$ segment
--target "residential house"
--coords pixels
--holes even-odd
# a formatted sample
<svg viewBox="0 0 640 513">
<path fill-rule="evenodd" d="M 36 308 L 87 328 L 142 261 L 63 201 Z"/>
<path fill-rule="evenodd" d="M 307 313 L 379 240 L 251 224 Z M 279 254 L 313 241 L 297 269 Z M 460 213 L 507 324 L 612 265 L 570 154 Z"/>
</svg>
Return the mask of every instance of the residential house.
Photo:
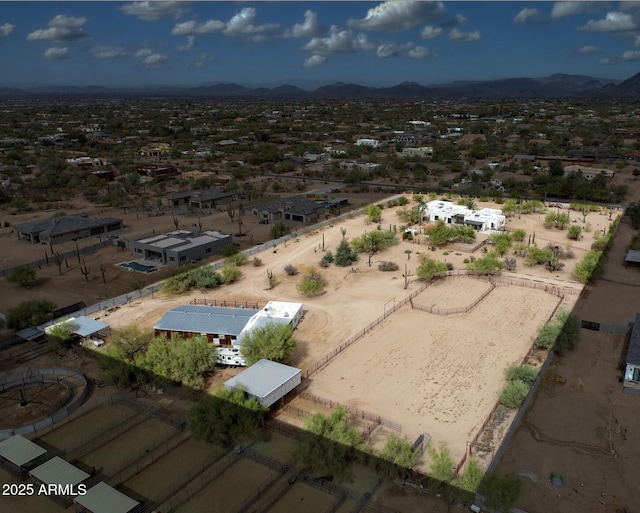
<svg viewBox="0 0 640 513">
<path fill-rule="evenodd" d="M 53 244 L 95 236 L 118 230 L 123 228 L 123 223 L 122 219 L 114 218 L 110 217 L 98 219 L 91 219 L 85 216 L 78 214 L 61 216 L 20 224 L 14 226 L 14 231 L 18 239 L 23 239 L 33 243 L 39 242 Z"/>
<path fill-rule="evenodd" d="M 625 364 L 625 370 L 623 380 L 623 391 L 635 395 L 640 395 L 640 314 L 636 314 L 634 323 L 632 327 Z"/>
<path fill-rule="evenodd" d="M 471 226 L 478 231 L 491 231 L 503 229 L 506 222 L 506 217 L 502 214 L 501 210 L 495 209 L 485 208 L 477 210 L 472 210 L 463 205 L 457 205 L 452 202 L 443 200 L 435 200 L 428 203 L 423 213 L 423 218 L 433 221 L 442 221 L 448 224 L 462 224 Z"/>
<path fill-rule="evenodd" d="M 252 209 L 252 215 L 261 219 L 265 219 L 271 221 L 293 221 L 305 223 L 316 222 L 320 221 L 320 215 L 325 213 L 325 207 L 322 202 L 314 201 L 302 196 L 297 196 L 278 200 L 258 205 Z"/>
<path fill-rule="evenodd" d="M 130 242 L 130 248 L 134 256 L 147 260 L 158 260 L 163 264 L 178 266 L 215 255 L 224 246 L 232 244 L 232 236 L 215 231 L 193 232 L 184 230 L 178 230 L 164 234 L 158 235 Z"/>
</svg>

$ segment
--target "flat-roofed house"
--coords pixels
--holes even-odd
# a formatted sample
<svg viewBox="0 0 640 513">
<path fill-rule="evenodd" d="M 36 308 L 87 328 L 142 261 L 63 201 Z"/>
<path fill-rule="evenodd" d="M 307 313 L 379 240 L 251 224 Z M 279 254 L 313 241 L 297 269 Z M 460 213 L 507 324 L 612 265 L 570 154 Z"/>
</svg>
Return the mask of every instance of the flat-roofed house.
<svg viewBox="0 0 640 513">
<path fill-rule="evenodd" d="M 133 255 L 146 260 L 159 260 L 163 264 L 179 266 L 192 261 L 196 261 L 214 255 L 224 246 L 232 244 L 232 236 L 211 230 L 202 232 L 194 232 L 183 230 L 177 230 L 166 234 L 162 234 L 130 242 L 130 248 Z"/>
</svg>

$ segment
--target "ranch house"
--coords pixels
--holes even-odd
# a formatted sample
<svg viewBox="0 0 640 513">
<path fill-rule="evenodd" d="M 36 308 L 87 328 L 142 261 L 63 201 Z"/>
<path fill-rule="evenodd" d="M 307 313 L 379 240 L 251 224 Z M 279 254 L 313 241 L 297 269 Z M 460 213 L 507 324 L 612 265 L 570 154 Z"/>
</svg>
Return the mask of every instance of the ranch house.
<svg viewBox="0 0 640 513">
<path fill-rule="evenodd" d="M 457 205 L 450 201 L 440 200 L 435 200 L 427 203 L 426 208 L 423 213 L 423 218 L 432 222 L 442 221 L 448 224 L 462 224 L 471 226 L 478 231 L 491 231 L 503 229 L 506 222 L 506 218 L 499 209 L 494 209 L 486 208 L 478 210 L 472 210 L 463 205 Z"/>
<path fill-rule="evenodd" d="M 163 264 L 178 266 L 194 261 L 209 257 L 215 254 L 224 246 L 232 244 L 232 236 L 215 231 L 194 232 L 183 230 L 179 230 L 130 242 L 130 248 L 133 255 L 144 260 L 158 260 Z"/>
<path fill-rule="evenodd" d="M 26 240 L 32 243 L 42 243 L 55 244 L 99 235 L 118 230 L 124 228 L 122 219 L 109 217 L 100 219 L 91 219 L 78 213 L 72 215 L 60 216 L 42 220 L 18 224 L 14 228 L 17 238 Z"/>
</svg>

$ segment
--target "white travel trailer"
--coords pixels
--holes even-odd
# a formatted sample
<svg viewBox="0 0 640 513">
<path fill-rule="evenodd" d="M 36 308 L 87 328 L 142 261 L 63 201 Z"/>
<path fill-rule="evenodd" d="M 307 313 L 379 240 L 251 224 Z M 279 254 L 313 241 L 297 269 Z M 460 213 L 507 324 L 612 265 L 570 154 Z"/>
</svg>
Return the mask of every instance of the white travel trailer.
<svg viewBox="0 0 640 513">
<path fill-rule="evenodd" d="M 242 366 L 242 367 L 246 366 L 246 362 L 244 358 L 240 352 L 240 349 L 236 348 L 224 347 L 217 347 L 217 358 L 216 363 L 223 365 L 231 366 L 235 367 Z"/>
</svg>

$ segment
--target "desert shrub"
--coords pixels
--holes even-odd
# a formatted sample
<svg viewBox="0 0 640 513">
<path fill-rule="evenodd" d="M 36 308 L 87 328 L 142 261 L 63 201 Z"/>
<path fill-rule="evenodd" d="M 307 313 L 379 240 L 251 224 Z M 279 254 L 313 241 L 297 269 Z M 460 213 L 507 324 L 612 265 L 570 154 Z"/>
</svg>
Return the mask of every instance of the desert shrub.
<svg viewBox="0 0 640 513">
<path fill-rule="evenodd" d="M 379 270 L 384 272 L 395 271 L 399 269 L 399 267 L 395 262 L 387 261 L 381 261 L 378 267 Z"/>
<path fill-rule="evenodd" d="M 593 282 L 602 275 L 604 264 L 603 253 L 600 251 L 590 251 L 585 256 L 582 261 L 577 264 L 576 265 L 573 271 L 573 275 L 582 283 Z"/>
<path fill-rule="evenodd" d="M 508 381 L 512 381 L 519 380 L 529 385 L 532 385 L 537 377 L 538 373 L 538 369 L 531 365 L 518 365 L 512 364 L 506 369 L 505 374 Z"/>
<path fill-rule="evenodd" d="M 300 294 L 307 297 L 313 297 L 322 294 L 326 285 L 326 281 L 321 274 L 314 270 L 310 270 L 303 278 L 301 282 L 297 285 L 297 289 Z"/>
<path fill-rule="evenodd" d="M 523 229 L 516 229 L 512 232 L 513 240 L 518 242 L 522 242 L 526 236 L 526 231 Z"/>
<path fill-rule="evenodd" d="M 243 253 L 238 252 L 234 254 L 227 258 L 227 262 L 230 263 L 234 264 L 237 266 L 241 266 L 247 263 L 248 259 L 248 257 Z"/>
<path fill-rule="evenodd" d="M 256 257 L 254 257 L 254 258 L 252 261 L 252 265 L 255 267 L 259 267 L 263 265 L 263 264 L 262 260 Z"/>
<path fill-rule="evenodd" d="M 454 268 L 453 264 L 450 262 L 446 262 L 446 264 L 448 271 L 452 271 Z"/>
<path fill-rule="evenodd" d="M 469 258 L 464 258 L 463 263 L 465 264 L 469 264 L 470 262 Z"/>
<path fill-rule="evenodd" d="M 324 259 L 321 259 L 319 263 L 319 266 L 322 268 L 327 268 L 330 266 L 330 262 Z"/>
<path fill-rule="evenodd" d="M 223 284 L 229 284 L 234 282 L 238 280 L 242 273 L 240 269 L 234 264 L 227 264 L 221 268 L 221 275 Z"/>
<path fill-rule="evenodd" d="M 422 256 L 420 264 L 416 270 L 416 274 L 421 280 L 428 281 L 434 278 L 443 278 L 448 270 L 448 267 L 446 263 L 436 260 L 426 256 Z"/>
<path fill-rule="evenodd" d="M 480 492 L 484 495 L 487 507 L 502 512 L 507 512 L 516 507 L 522 493 L 524 486 L 522 479 L 518 475 L 510 476 L 503 475 L 493 472 L 483 483 Z"/>
<path fill-rule="evenodd" d="M 284 268 L 285 273 L 290 276 L 294 276 L 294 275 L 298 274 L 298 272 L 297 268 L 290 264 L 287 264 Z"/>
<path fill-rule="evenodd" d="M 517 261 L 515 257 L 506 257 L 503 261 L 504 266 L 506 270 L 511 271 L 515 271 L 517 266 Z"/>
<path fill-rule="evenodd" d="M 35 280 L 36 273 L 36 269 L 22 265 L 17 265 L 19 266 L 14 267 L 10 274 L 6 278 L 7 281 L 15 284 L 22 287 L 28 287 L 32 285 Z"/>
<path fill-rule="evenodd" d="M 232 243 L 223 246 L 219 248 L 218 253 L 220 255 L 227 258 L 238 253 L 240 249 L 238 245 Z"/>
<path fill-rule="evenodd" d="M 500 395 L 500 403 L 509 408 L 516 409 L 522 405 L 531 387 L 519 379 L 507 382 Z"/>
<path fill-rule="evenodd" d="M 327 263 L 328 264 L 333 263 L 334 259 L 334 257 L 331 251 L 326 251 L 323 256 L 322 259 L 322 261 Z"/>
</svg>

